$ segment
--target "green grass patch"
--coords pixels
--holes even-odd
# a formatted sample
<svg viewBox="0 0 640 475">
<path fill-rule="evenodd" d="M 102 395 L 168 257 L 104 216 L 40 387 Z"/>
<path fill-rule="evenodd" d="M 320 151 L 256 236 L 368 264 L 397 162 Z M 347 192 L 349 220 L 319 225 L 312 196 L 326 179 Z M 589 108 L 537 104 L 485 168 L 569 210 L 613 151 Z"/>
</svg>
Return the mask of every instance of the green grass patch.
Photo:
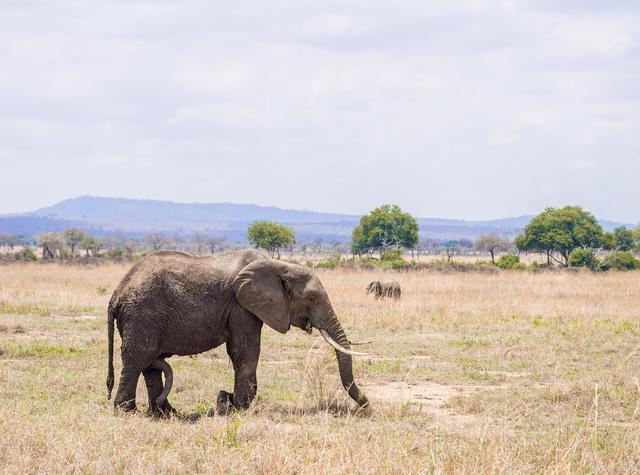
<svg viewBox="0 0 640 475">
<path fill-rule="evenodd" d="M 23 315 L 31 315 L 46 316 L 50 315 L 50 309 L 47 307 L 31 304 L 20 304 L 16 305 L 10 304 L 6 302 L 0 302 L 0 314 Z"/>
<path fill-rule="evenodd" d="M 86 350 L 72 346 L 59 346 L 37 341 L 33 341 L 26 344 L 20 344 L 15 342 L 3 343 L 0 347 L 0 356 L 8 357 L 21 358 L 35 357 L 39 358 L 56 357 L 67 357 L 76 356 L 85 352 Z"/>
</svg>

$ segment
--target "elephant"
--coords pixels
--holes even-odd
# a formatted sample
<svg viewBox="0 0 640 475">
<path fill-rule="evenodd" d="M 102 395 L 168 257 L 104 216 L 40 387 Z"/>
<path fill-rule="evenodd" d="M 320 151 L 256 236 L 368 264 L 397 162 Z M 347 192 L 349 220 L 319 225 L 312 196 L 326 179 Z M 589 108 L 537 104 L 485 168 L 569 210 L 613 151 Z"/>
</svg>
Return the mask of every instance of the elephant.
<svg viewBox="0 0 640 475">
<path fill-rule="evenodd" d="M 382 299 L 386 297 L 392 298 L 396 301 L 400 299 L 401 295 L 401 289 L 399 283 L 395 281 L 372 281 L 368 286 L 366 290 L 366 294 L 373 294 L 376 300 Z"/>
<path fill-rule="evenodd" d="M 311 333 L 315 327 L 336 352 L 339 373 L 343 387 L 360 408 L 367 408 L 370 402 L 355 383 L 352 368 L 352 356 L 367 354 L 353 351 L 322 284 L 316 275 L 308 268 L 267 258 L 256 250 L 246 250 L 212 256 L 200 257 L 177 251 L 158 251 L 142 258 L 125 275 L 113 294 L 108 307 L 108 368 L 107 387 L 109 400 L 114 386 L 114 321 L 122 340 L 121 350 L 122 368 L 114 403 L 115 408 L 125 411 L 136 411 L 136 385 L 142 372 L 148 391 L 150 414 L 161 416 L 176 413 L 167 398 L 173 379 L 173 372 L 165 359 L 175 355 L 192 355 L 207 351 L 224 343 L 235 373 L 233 392 L 219 391 L 215 411 L 221 415 L 248 408 L 258 391 L 256 373 L 260 350 L 260 337 L 263 323 L 280 333 L 285 333 L 293 326 Z M 164 387 L 162 381 L 162 371 L 165 375 Z"/>
</svg>

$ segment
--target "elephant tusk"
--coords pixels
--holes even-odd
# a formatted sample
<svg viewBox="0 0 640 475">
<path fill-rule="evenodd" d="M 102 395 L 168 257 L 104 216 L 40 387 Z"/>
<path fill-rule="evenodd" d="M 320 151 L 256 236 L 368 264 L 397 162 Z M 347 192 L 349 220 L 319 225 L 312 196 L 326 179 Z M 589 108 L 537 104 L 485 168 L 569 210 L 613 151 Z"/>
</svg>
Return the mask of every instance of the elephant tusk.
<svg viewBox="0 0 640 475">
<path fill-rule="evenodd" d="M 371 344 L 373 342 L 371 341 L 367 341 L 355 342 L 349 341 L 350 345 L 354 346 L 363 345 Z"/>
<path fill-rule="evenodd" d="M 338 351 L 348 355 L 357 356 L 368 356 L 368 353 L 356 352 L 346 349 L 333 340 L 325 330 L 321 329 L 319 331 L 328 344 Z"/>
</svg>

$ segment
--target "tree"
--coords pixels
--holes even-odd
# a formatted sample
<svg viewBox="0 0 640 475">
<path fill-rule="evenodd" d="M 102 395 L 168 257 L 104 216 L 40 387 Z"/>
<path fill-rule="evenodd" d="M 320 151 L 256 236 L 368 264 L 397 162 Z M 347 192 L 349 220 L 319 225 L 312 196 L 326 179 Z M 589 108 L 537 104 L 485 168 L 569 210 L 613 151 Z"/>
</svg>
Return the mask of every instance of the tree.
<svg viewBox="0 0 640 475">
<path fill-rule="evenodd" d="M 86 257 L 90 255 L 90 251 L 93 256 L 97 252 L 98 246 L 96 239 L 91 236 L 86 235 L 84 239 L 79 243 L 79 247 L 85 250 Z"/>
<path fill-rule="evenodd" d="M 280 249 L 285 246 L 292 245 L 295 241 L 295 234 L 292 228 L 277 223 L 266 220 L 258 220 L 251 224 L 248 229 L 248 241 L 255 246 L 267 250 L 272 259 L 276 254 L 278 259 L 280 258 Z"/>
<path fill-rule="evenodd" d="M 204 233 L 196 233 L 191 236 L 191 240 L 195 248 L 196 254 L 204 254 L 205 250 L 212 254 L 221 247 L 222 243 L 225 240 L 222 238 L 218 238 L 208 234 Z"/>
<path fill-rule="evenodd" d="M 367 241 L 364 236 L 364 232 L 362 226 L 358 225 L 353 229 L 352 234 L 352 253 L 359 256 L 368 253 L 369 249 L 367 247 Z"/>
<path fill-rule="evenodd" d="M 69 248 L 71 253 L 74 257 L 76 248 L 87 236 L 83 231 L 77 228 L 73 227 L 66 229 L 63 233 L 63 237 L 66 244 Z"/>
<path fill-rule="evenodd" d="M 361 218 L 359 224 L 352 230 L 352 250 L 356 254 L 379 252 L 381 258 L 388 250 L 403 248 L 412 248 L 419 242 L 418 225 L 415 219 L 408 213 L 403 212 L 398 205 L 382 205 Z"/>
<path fill-rule="evenodd" d="M 462 238 L 459 240 L 459 244 L 461 248 L 469 250 L 473 248 L 474 247 L 474 243 L 472 240 L 464 238 Z"/>
<path fill-rule="evenodd" d="M 221 247 L 224 240 L 224 238 L 217 238 L 213 236 L 207 236 L 205 240 L 205 243 L 210 253 L 213 254 Z"/>
<path fill-rule="evenodd" d="M 483 234 L 478 237 L 475 243 L 475 247 L 478 251 L 487 252 L 491 255 L 491 260 L 495 265 L 495 253 L 500 252 L 504 252 L 508 250 L 511 244 L 508 239 L 495 233 L 490 233 L 488 234 Z"/>
<path fill-rule="evenodd" d="M 207 237 L 206 233 L 195 233 L 191 235 L 190 240 L 192 244 L 192 248 L 195 253 L 199 255 L 204 254 L 205 244 Z"/>
<path fill-rule="evenodd" d="M 567 206 L 563 208 L 549 208 L 533 218 L 525 228 L 524 233 L 516 238 L 515 243 L 520 251 L 544 252 L 547 256 L 548 265 L 552 259 L 566 267 L 569 265 L 569 256 L 575 248 L 600 248 L 603 244 L 604 232 L 594 216 L 590 213 L 577 206 Z M 555 252 L 561 256 L 560 260 L 555 257 Z"/>
<path fill-rule="evenodd" d="M 455 254 L 459 253 L 460 249 L 460 244 L 458 240 L 449 240 L 444 242 L 444 246 L 447 257 L 447 261 L 450 262 Z"/>
<path fill-rule="evenodd" d="M 614 246 L 615 251 L 624 251 L 628 252 L 634 250 L 636 246 L 635 240 L 634 231 L 626 228 L 625 226 L 615 228 L 613 232 Z"/>
<path fill-rule="evenodd" d="M 47 258 L 54 259 L 58 256 L 62 257 L 64 253 L 64 240 L 63 236 L 58 233 L 45 233 L 37 236 L 36 240 L 39 246 L 42 247 L 42 257 L 46 259 Z"/>
<path fill-rule="evenodd" d="M 24 244 L 24 240 L 21 236 L 13 235 L 8 235 L 0 234 L 0 247 L 9 247 L 13 251 L 16 246 Z"/>
<path fill-rule="evenodd" d="M 148 245 L 151 247 L 154 252 L 160 250 L 164 247 L 168 245 L 168 240 L 163 234 L 157 233 L 153 233 L 148 236 L 146 240 Z"/>
<path fill-rule="evenodd" d="M 137 242 L 133 239 L 127 239 L 123 246 L 129 256 L 131 256 L 136 252 L 137 248 Z"/>
</svg>

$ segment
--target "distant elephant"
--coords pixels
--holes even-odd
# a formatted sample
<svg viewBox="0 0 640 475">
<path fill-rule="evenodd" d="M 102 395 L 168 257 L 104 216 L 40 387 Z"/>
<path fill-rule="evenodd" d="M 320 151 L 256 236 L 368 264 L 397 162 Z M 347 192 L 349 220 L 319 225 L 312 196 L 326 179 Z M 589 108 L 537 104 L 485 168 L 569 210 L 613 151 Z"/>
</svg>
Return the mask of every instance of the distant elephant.
<svg viewBox="0 0 640 475">
<path fill-rule="evenodd" d="M 373 294 L 376 300 L 385 298 L 386 297 L 392 298 L 396 301 L 400 299 L 401 295 L 401 289 L 399 283 L 395 281 L 372 281 L 368 286 L 366 292 L 368 294 Z"/>
<path fill-rule="evenodd" d="M 244 409 L 249 406 L 257 391 L 256 371 L 260 350 L 260 338 L 263 322 L 280 333 L 286 333 L 292 325 L 311 333 L 315 327 L 336 351 L 341 382 L 351 398 L 362 407 L 368 406 L 368 400 L 355 384 L 352 371 L 352 355 L 365 355 L 350 350 L 350 344 L 330 302 L 326 291 L 315 274 L 307 268 L 266 258 L 255 250 L 249 250 L 207 257 L 195 257 L 185 253 L 169 251 L 156 252 L 140 260 L 124 277 L 110 300 L 108 311 L 108 394 L 110 399 L 114 383 L 113 353 L 114 319 L 122 339 L 122 371 L 113 406 L 128 411 L 136 411 L 136 388 L 140 373 L 144 375 L 148 391 L 150 412 L 155 415 L 164 415 L 175 412 L 166 397 L 173 378 L 171 369 L 164 359 L 174 355 L 192 355 L 212 349 L 224 343 L 234 368 L 235 380 L 233 393 L 219 391 L 216 408 L 218 414 L 227 414 L 232 408 Z M 164 370 L 166 382 L 163 387 L 161 374 Z"/>
</svg>

